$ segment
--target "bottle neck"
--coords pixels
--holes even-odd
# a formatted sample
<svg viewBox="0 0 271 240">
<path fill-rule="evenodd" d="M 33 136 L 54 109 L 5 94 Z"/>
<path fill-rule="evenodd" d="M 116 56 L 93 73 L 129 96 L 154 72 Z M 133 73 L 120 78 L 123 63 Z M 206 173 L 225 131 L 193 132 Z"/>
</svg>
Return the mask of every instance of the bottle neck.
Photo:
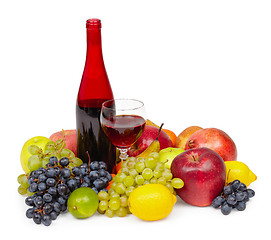
<svg viewBox="0 0 271 240">
<path fill-rule="evenodd" d="M 87 58 L 92 57 L 92 56 L 97 58 L 98 57 L 102 57 L 102 53 L 101 38 L 101 30 L 100 28 L 94 29 L 88 29 L 87 27 Z"/>
</svg>

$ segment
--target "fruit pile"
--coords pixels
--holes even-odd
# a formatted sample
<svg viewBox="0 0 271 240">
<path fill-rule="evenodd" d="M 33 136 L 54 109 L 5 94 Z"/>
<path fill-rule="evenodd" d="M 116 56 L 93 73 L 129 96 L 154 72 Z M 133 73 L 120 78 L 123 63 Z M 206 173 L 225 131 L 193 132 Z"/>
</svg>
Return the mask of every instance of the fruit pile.
<svg viewBox="0 0 271 240">
<path fill-rule="evenodd" d="M 170 214 L 177 200 L 176 195 L 189 204 L 197 206 L 211 206 L 221 209 L 222 214 L 227 215 L 234 209 L 241 211 L 245 210 L 246 204 L 256 193 L 247 187 L 258 178 L 248 167 L 245 163 L 237 161 L 237 151 L 233 140 L 223 131 L 213 128 L 190 127 L 186 129 L 177 136 L 171 130 L 163 130 L 148 120 L 144 132 L 130 150 L 128 159 L 118 164 L 116 176 L 106 171 L 107 167 L 104 162 L 91 161 L 87 164 L 77 157 L 75 151 L 77 142 L 75 131 L 69 130 L 72 134 L 65 134 L 65 130 L 54 135 L 54 140 L 41 137 L 36 137 L 27 141 L 23 148 L 21 156 L 21 163 L 25 173 L 20 175 L 17 180 L 20 185 L 17 191 L 22 195 L 28 194 L 25 203 L 30 207 L 26 212 L 26 216 L 38 224 L 42 223 L 47 227 L 62 212 L 68 210 L 75 218 L 86 218 L 92 216 L 96 211 L 109 217 L 123 217 L 131 213 L 141 219 L 148 221 L 154 221 L 164 218 Z"/>
</svg>

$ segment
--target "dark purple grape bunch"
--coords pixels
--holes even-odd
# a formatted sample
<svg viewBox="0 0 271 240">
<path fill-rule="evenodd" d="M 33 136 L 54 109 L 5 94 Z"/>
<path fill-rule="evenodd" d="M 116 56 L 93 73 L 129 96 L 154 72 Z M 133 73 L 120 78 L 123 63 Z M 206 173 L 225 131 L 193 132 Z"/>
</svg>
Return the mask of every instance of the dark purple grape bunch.
<svg viewBox="0 0 271 240">
<path fill-rule="evenodd" d="M 91 162 L 89 165 L 85 163 L 73 168 L 72 171 L 68 168 L 69 162 L 68 158 L 64 157 L 59 160 L 54 156 L 50 158 L 46 168 L 42 167 L 30 173 L 28 180 L 29 185 L 28 190 L 34 194 L 26 198 L 25 203 L 30 207 L 26 212 L 26 216 L 33 219 L 36 224 L 41 224 L 42 222 L 45 226 L 49 226 L 53 220 L 55 220 L 60 213 L 66 211 L 68 198 L 71 192 L 80 187 L 90 187 L 97 193 L 102 190 L 107 191 L 106 187 L 107 187 L 112 179 L 112 177 L 110 173 L 106 171 L 107 165 L 103 162 Z"/>
<path fill-rule="evenodd" d="M 222 214 L 227 215 L 235 208 L 239 211 L 244 211 L 246 208 L 246 204 L 249 200 L 250 198 L 254 197 L 255 193 L 255 191 L 251 189 L 248 189 L 246 185 L 238 180 L 234 180 L 233 182 L 229 183 L 229 185 L 225 186 L 222 193 L 213 200 L 211 205 L 215 208 L 220 208 L 222 213 Z"/>
</svg>

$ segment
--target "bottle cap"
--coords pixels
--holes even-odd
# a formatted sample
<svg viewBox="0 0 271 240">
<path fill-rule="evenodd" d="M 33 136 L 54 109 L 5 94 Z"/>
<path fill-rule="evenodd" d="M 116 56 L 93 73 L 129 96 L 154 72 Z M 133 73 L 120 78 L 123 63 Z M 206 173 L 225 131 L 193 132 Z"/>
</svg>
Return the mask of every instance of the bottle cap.
<svg viewBox="0 0 271 240">
<path fill-rule="evenodd" d="M 86 28 L 91 29 L 91 28 L 94 29 L 101 28 L 101 20 L 96 18 L 91 18 L 93 19 L 88 19 L 86 22 Z"/>
</svg>

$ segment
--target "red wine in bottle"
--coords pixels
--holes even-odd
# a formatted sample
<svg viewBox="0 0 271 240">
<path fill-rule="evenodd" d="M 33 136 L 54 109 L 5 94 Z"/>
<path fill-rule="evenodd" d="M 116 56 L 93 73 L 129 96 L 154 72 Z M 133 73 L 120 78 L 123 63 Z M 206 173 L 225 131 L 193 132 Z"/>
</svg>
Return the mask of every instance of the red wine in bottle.
<svg viewBox="0 0 271 240">
<path fill-rule="evenodd" d="M 102 130 L 100 120 L 100 113 L 103 101 L 113 99 L 113 94 L 104 64 L 101 43 L 101 21 L 98 19 L 90 19 L 86 21 L 87 39 L 87 49 L 85 66 L 82 77 L 77 97 L 76 112 L 77 137 L 78 147 L 78 157 L 82 159 L 86 163 L 96 161 L 104 161 L 107 165 L 107 170 L 111 173 L 115 165 L 116 155 L 116 148 L 110 141 Z"/>
</svg>

